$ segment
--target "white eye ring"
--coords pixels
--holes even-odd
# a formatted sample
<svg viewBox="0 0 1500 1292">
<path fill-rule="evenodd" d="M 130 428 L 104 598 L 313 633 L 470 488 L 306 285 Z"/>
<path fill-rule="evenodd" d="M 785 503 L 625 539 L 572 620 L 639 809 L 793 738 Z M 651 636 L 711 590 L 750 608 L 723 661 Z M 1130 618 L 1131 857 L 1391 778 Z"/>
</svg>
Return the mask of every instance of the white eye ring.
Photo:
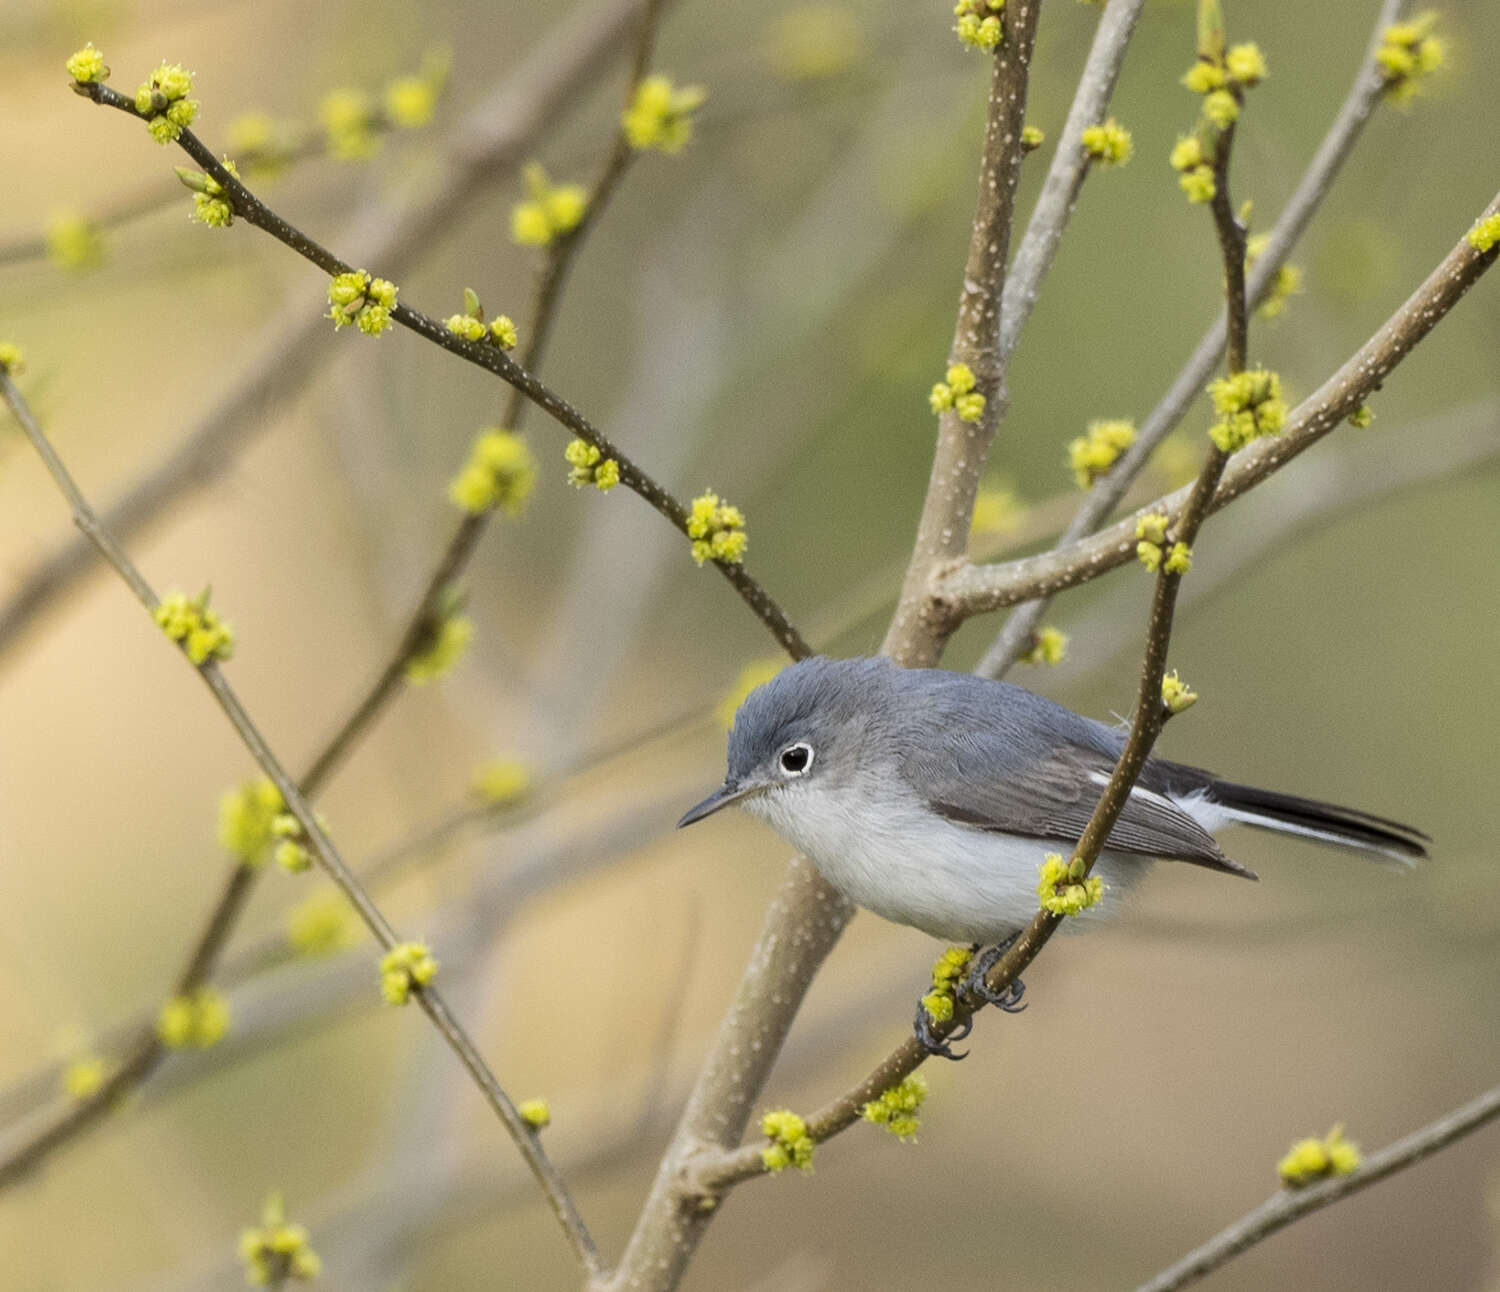
<svg viewBox="0 0 1500 1292">
<path fill-rule="evenodd" d="M 811 746 L 805 742 L 798 742 L 784 749 L 779 756 L 778 763 L 783 773 L 792 777 L 804 776 L 811 768 L 814 760 L 814 752 Z"/>
</svg>

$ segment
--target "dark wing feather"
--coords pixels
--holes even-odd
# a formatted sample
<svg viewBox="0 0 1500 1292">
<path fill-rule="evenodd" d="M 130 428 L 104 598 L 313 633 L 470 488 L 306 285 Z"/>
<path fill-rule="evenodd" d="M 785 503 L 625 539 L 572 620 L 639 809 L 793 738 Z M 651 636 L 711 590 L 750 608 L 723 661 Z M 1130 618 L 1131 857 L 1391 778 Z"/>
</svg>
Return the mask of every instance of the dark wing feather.
<svg viewBox="0 0 1500 1292">
<path fill-rule="evenodd" d="M 985 829 L 1075 845 L 1082 835 L 1116 760 L 1096 750 L 1065 744 L 1026 764 L 1011 759 L 1001 775 L 974 776 L 966 770 L 965 760 L 919 758 L 908 764 L 922 769 L 919 786 L 934 810 L 949 819 Z M 1163 795 L 1138 784 L 1108 837 L 1109 849 L 1155 858 L 1181 860 L 1254 879 L 1254 874 L 1225 856 L 1212 838 L 1196 821 Z M 1147 784 L 1157 779 L 1148 764 Z"/>
</svg>

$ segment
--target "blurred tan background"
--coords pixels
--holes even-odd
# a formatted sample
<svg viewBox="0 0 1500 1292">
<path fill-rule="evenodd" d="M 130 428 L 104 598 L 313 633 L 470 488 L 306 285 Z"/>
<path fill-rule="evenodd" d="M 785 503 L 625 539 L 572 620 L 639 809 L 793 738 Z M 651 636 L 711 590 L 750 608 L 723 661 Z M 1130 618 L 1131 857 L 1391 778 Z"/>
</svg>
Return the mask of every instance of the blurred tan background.
<svg viewBox="0 0 1500 1292">
<path fill-rule="evenodd" d="M 1286 1145 L 1337 1122 L 1374 1148 L 1494 1083 L 1500 1073 L 1500 877 L 1495 840 L 1500 295 L 1487 279 L 1389 381 L 1370 432 L 1342 430 L 1204 531 L 1191 584 L 1252 563 L 1182 614 L 1172 657 L 1204 698 L 1165 735 L 1168 756 L 1414 821 L 1435 836 L 1433 862 L 1407 876 L 1259 835 L 1232 839 L 1259 886 L 1168 865 L 1106 930 L 1057 944 L 1028 974 L 1029 1012 L 981 1018 L 967 1063 L 928 1066 L 933 1090 L 916 1147 L 860 1125 L 818 1152 L 816 1174 L 742 1186 L 711 1230 L 687 1286 L 704 1289 L 1129 1288 L 1265 1196 Z M 400 928 L 432 938 L 454 998 L 510 1092 L 551 1098 L 549 1144 L 610 1255 L 617 1254 L 781 872 L 785 849 L 752 821 L 723 818 L 678 839 L 670 825 L 723 771 L 713 703 L 771 642 L 721 580 L 633 496 L 569 490 L 558 427 L 531 417 L 543 478 L 524 518 L 497 522 L 469 579 L 477 641 L 452 677 L 399 698 L 322 801 L 347 855 L 366 859 L 458 802 L 478 759 L 513 752 L 546 778 L 608 742 L 628 752 L 561 786 L 513 829 L 469 832 L 381 897 Z M 948 346 L 972 199 L 985 71 L 954 42 L 946 4 L 683 3 L 670 8 L 656 63 L 711 92 L 692 145 L 678 158 L 645 157 L 581 255 L 544 375 L 682 495 L 713 485 L 748 512 L 751 567 L 800 624 L 832 623 L 867 586 L 863 617 L 824 646 L 844 655 L 875 650 L 924 488 L 933 427 L 924 399 Z M 380 1008 L 368 942 L 336 961 L 293 965 L 233 993 L 234 1030 L 220 1049 L 173 1059 L 134 1102 L 0 1199 L 0 1286 L 31 1291 L 240 1286 L 234 1242 L 272 1187 L 311 1229 L 333 1289 L 570 1288 L 567 1254 L 507 1141 L 419 1016 Z M 216 797 L 252 767 L 219 714 L 116 581 L 96 573 L 0 655 L 0 1087 L 162 996 L 222 881 Z M 129 545 L 157 586 L 212 587 L 240 640 L 229 674 L 284 759 L 303 764 L 378 668 L 453 522 L 443 485 L 505 394 L 494 381 L 399 330 L 373 341 L 328 328 L 316 381 L 260 429 L 226 475 Z M 377 90 L 440 45 L 453 49 L 452 87 L 429 128 L 392 137 L 369 163 L 311 162 L 260 189 L 273 205 L 336 250 L 371 206 L 419 198 L 451 129 L 550 30 L 588 21 L 588 5 L 9 0 L 1 13 L 0 245 L 34 236 L 60 208 L 91 212 L 159 183 L 182 158 L 68 92 L 62 58 L 91 38 L 129 90 L 164 56 L 195 70 L 205 140 L 250 108 L 305 121 L 335 85 Z M 282 303 L 318 292 L 319 274 L 256 230 L 189 225 L 187 193 L 107 234 L 103 267 L 82 276 L 37 259 L 0 264 L 0 334 L 28 351 L 27 390 L 87 492 L 103 503 L 182 439 L 254 352 Z M 1191 5 L 1149 2 L 1114 101 L 1137 146 L 1128 168 L 1094 174 L 1011 371 L 1013 407 L 993 454 L 993 481 L 1036 503 L 1071 488 L 1064 447 L 1092 416 L 1145 416 L 1213 315 L 1219 277 L 1207 218 L 1182 200 L 1164 157 L 1196 106 L 1175 79 L 1192 59 Z M 1493 195 L 1500 159 L 1492 128 L 1500 9 L 1461 0 L 1442 6 L 1452 66 L 1409 111 L 1381 110 L 1302 247 L 1306 292 L 1252 334 L 1252 352 L 1305 395 L 1392 311 Z M 1493 1130 L 1274 1239 L 1214 1277 L 1214 1289 L 1500 1289 L 1500 1133 Z M 1272 66 L 1239 134 L 1235 190 L 1267 228 L 1346 90 L 1378 6 L 1372 1 L 1227 0 L 1230 37 L 1260 41 Z M 764 1103 L 806 1110 L 849 1083 L 905 1032 L 935 945 L 861 915 L 816 987 Z M 1099 718 L 1129 709 L 1147 590 L 1129 569 L 1060 602 L 1049 619 L 1075 635 L 1069 661 L 1014 677 Z M 463 286 L 522 320 L 536 257 L 509 242 L 510 173 L 400 279 L 402 299 L 440 316 L 458 308 Z M 0 600 L 69 532 L 64 507 L 18 435 L 0 428 Z M 1056 138 L 1097 15 L 1071 0 L 1044 8 L 1029 118 Z M 587 180 L 603 155 L 624 72 L 614 65 L 535 150 L 556 179 Z M 266 874 L 240 939 L 270 932 L 316 880 Z M 969 625 L 946 663 L 971 666 L 999 623 Z M 1356 506 L 1337 503 L 1352 481 L 1375 484 Z M 1029 202 L 1051 143 L 1022 179 Z M 664 739 L 636 737 L 693 713 Z"/>
</svg>

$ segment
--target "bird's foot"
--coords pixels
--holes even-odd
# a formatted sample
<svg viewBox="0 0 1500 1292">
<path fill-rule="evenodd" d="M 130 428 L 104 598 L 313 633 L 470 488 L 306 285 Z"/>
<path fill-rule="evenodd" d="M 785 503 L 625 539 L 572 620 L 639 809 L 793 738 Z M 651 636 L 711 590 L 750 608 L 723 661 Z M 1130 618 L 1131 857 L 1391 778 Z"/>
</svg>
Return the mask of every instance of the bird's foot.
<svg viewBox="0 0 1500 1292">
<path fill-rule="evenodd" d="M 967 1057 L 968 1051 L 956 1052 L 951 1047 L 951 1042 L 965 1038 L 972 1030 L 972 1021 L 966 1019 L 953 1028 L 946 1036 L 939 1035 L 934 1028 L 934 1022 L 923 1001 L 919 1000 L 914 1021 L 914 1033 L 918 1042 L 929 1055 L 946 1058 L 955 1062 Z"/>
<path fill-rule="evenodd" d="M 989 947 L 975 956 L 961 989 L 973 998 L 995 1006 L 1006 1013 L 1019 1013 L 1027 1007 L 1022 1001 L 1026 987 L 1020 978 L 1016 978 L 998 992 L 991 990 L 986 981 L 988 973 L 1014 944 L 1020 935 L 1016 934 L 1000 944 Z"/>
</svg>

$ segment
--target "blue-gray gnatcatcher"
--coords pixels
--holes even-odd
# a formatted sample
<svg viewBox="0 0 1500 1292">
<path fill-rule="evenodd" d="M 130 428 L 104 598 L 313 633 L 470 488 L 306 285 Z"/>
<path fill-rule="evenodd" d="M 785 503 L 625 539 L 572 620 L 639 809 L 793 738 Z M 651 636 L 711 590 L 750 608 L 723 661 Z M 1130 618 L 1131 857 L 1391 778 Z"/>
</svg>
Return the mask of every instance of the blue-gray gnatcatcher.
<svg viewBox="0 0 1500 1292">
<path fill-rule="evenodd" d="M 857 905 L 949 941 L 996 945 L 1013 936 L 1036 915 L 1038 869 L 1048 852 L 1067 853 L 1077 842 L 1125 744 L 1125 731 L 1088 719 L 1018 686 L 936 669 L 909 670 L 881 658 L 809 659 L 796 663 L 750 694 L 735 717 L 728 745 L 728 773 L 721 788 L 686 813 L 678 825 L 689 825 L 733 803 L 759 816 L 817 865 L 829 882 Z M 1211 833 L 1229 823 L 1247 824 L 1406 864 L 1424 856 L 1426 836 L 1414 828 L 1357 810 L 1221 780 L 1210 772 L 1151 758 L 1138 779 L 1094 869 L 1111 888 L 1129 887 L 1151 859 L 1181 860 L 1252 879 L 1256 876 L 1221 852 Z"/>
</svg>

